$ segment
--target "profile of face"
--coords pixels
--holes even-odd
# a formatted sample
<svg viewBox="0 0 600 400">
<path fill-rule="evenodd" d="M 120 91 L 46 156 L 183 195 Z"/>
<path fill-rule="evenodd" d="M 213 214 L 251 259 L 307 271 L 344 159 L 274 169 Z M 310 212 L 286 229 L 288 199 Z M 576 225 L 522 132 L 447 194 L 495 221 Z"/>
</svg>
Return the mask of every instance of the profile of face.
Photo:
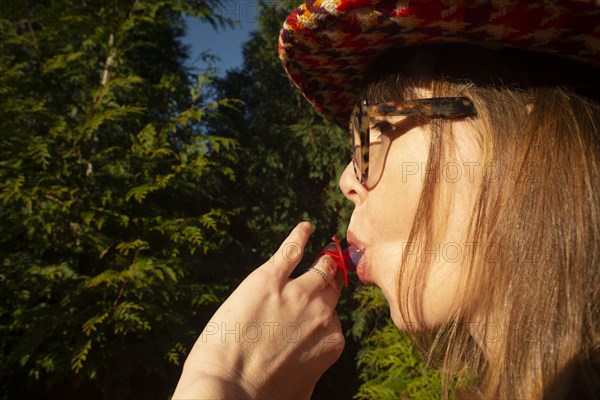
<svg viewBox="0 0 600 400">
<path fill-rule="evenodd" d="M 385 117 L 382 124 L 382 119 L 372 117 L 370 123 L 369 180 L 361 184 L 356 175 L 352 161 L 341 175 L 339 185 L 343 193 L 355 206 L 348 229 L 348 241 L 365 252 L 356 271 L 364 284 L 374 284 L 381 289 L 390 306 L 391 316 L 397 327 L 402 330 L 415 330 L 432 329 L 452 320 L 458 307 L 465 309 L 467 301 L 459 290 L 464 249 L 464 233 L 476 196 L 481 168 L 477 168 L 482 152 L 477 140 L 477 133 L 473 124 L 459 119 L 451 122 L 453 139 L 455 144 L 451 162 L 439 169 L 443 172 L 437 179 L 445 180 L 444 184 L 449 185 L 447 213 L 430 222 L 436 231 L 442 232 L 441 239 L 431 248 L 426 248 L 420 243 L 408 243 L 426 177 L 434 166 L 427 166 L 430 146 L 430 128 L 428 122 L 416 122 L 413 117 Z M 399 281 L 399 269 L 404 252 L 419 257 L 421 263 L 428 263 L 429 272 L 423 282 L 416 287 L 407 280 Z M 426 325 L 416 324 L 414 316 L 418 313 Z M 408 312 L 408 320 L 399 312 L 402 305 Z M 421 93 L 421 98 L 431 97 L 430 93 Z M 410 299 L 408 304 L 400 304 L 401 299 Z M 408 271 L 409 275 L 417 271 Z"/>
</svg>

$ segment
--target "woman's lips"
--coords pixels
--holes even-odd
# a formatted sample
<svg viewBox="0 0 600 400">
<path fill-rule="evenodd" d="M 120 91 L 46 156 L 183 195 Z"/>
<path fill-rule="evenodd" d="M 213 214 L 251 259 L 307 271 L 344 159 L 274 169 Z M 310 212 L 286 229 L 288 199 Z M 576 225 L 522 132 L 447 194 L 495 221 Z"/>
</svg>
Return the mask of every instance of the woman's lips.
<svg viewBox="0 0 600 400">
<path fill-rule="evenodd" d="M 358 263 L 356 267 L 356 273 L 360 281 L 363 285 L 368 285 L 371 283 L 368 277 L 368 257 L 366 253 L 364 253 L 358 262 Z"/>
<path fill-rule="evenodd" d="M 368 258 L 365 251 L 365 247 L 363 243 L 355 236 L 353 232 L 349 231 L 347 233 L 347 240 L 350 245 L 355 248 L 359 250 L 361 254 L 360 258 L 356 264 L 356 272 L 359 279 L 363 285 L 367 285 L 371 283 L 368 277 Z"/>
</svg>

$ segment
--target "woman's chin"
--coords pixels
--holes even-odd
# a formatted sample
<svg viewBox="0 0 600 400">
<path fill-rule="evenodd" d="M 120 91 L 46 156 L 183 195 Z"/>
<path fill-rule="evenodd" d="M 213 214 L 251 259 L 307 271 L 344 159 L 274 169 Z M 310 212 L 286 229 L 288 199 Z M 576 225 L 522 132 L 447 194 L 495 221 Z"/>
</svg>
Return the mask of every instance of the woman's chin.
<svg viewBox="0 0 600 400">
<path fill-rule="evenodd" d="M 383 285 L 383 287 L 374 282 L 373 284 L 377 285 L 382 292 L 389 306 L 390 312 L 390 316 L 394 324 L 399 331 L 408 332 L 420 332 L 426 330 L 422 327 L 415 321 L 410 320 L 406 321 L 401 312 L 395 294 L 389 293 Z"/>
</svg>

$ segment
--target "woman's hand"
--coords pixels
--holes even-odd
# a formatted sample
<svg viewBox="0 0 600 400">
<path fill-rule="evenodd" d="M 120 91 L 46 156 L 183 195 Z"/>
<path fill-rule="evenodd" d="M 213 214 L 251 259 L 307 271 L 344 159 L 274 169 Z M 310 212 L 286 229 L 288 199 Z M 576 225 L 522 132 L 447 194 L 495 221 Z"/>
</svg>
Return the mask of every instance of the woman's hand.
<svg viewBox="0 0 600 400">
<path fill-rule="evenodd" d="M 309 270 L 297 278 L 290 281 L 289 276 L 300 261 L 305 246 L 311 232 L 311 224 L 304 222 L 297 225 L 272 258 L 249 275 L 223 304 L 209 322 L 195 344 L 186 361 L 173 399 L 226 398 L 309 398 L 318 379 L 340 356 L 344 346 L 344 340 L 339 319 L 335 311 L 342 287 L 341 275 L 336 277 L 336 266 L 329 256 L 323 256 L 312 266 L 324 274 Z"/>
</svg>

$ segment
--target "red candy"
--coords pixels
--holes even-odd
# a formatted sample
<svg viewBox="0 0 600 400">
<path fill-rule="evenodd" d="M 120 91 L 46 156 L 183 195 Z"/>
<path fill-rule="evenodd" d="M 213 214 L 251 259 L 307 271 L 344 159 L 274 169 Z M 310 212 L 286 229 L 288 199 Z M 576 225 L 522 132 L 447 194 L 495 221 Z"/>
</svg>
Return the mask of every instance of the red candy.
<svg viewBox="0 0 600 400">
<path fill-rule="evenodd" d="M 319 253 L 317 257 L 324 255 L 329 255 L 333 259 L 337 266 L 336 273 L 341 270 L 343 274 L 344 278 L 345 286 L 348 287 L 348 280 L 347 271 L 356 269 L 353 265 L 352 267 L 353 262 L 350 256 L 349 249 L 342 250 L 338 240 L 337 235 L 333 235 L 333 239 L 337 250 L 325 250 Z M 350 266 L 346 264 L 349 262 Z"/>
</svg>

